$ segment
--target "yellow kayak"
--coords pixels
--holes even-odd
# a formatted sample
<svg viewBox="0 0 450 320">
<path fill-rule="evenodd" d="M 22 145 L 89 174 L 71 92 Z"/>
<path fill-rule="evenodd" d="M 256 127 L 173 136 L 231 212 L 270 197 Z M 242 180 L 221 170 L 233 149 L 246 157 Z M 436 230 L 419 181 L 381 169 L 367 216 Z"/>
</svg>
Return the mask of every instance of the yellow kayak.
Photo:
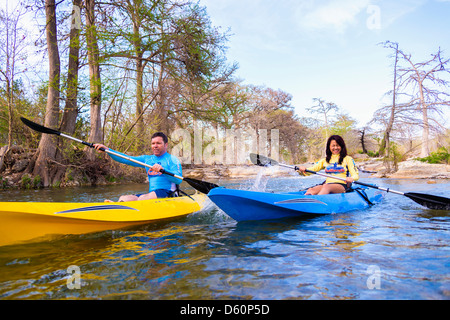
<svg viewBox="0 0 450 320">
<path fill-rule="evenodd" d="M 0 246 L 18 243 L 57 234 L 79 234 L 116 229 L 132 225 L 140 224 L 187 215 L 202 209 L 206 200 L 206 194 L 196 194 L 191 196 L 127 202 L 103 203 L 75 203 L 41 202 L 0 202 Z"/>
</svg>

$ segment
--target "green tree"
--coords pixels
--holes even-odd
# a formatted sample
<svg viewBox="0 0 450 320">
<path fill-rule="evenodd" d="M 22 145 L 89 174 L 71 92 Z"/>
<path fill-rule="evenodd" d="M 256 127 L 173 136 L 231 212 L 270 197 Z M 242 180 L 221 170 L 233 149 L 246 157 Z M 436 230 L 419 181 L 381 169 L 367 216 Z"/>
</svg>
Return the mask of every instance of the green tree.
<svg viewBox="0 0 450 320">
<path fill-rule="evenodd" d="M 14 117 L 15 91 L 14 87 L 17 76 L 24 72 L 23 61 L 26 57 L 25 50 L 28 44 L 28 39 L 25 30 L 21 27 L 20 23 L 26 11 L 22 5 L 18 4 L 9 12 L 8 3 L 6 9 L 0 8 L 0 81 L 5 84 L 4 96 L 7 98 L 3 101 L 2 106 L 6 106 L 4 116 L 7 120 L 1 128 L 8 128 L 8 141 L 7 139 L 8 151 L 11 147 L 13 142 L 13 125 Z"/>
<path fill-rule="evenodd" d="M 58 127 L 60 90 L 60 59 L 58 47 L 56 9 L 57 3 L 53 0 L 45 0 L 46 26 L 46 32 L 49 68 L 49 81 L 47 102 L 44 125 L 53 128 Z M 37 159 L 34 167 L 33 174 L 35 176 L 39 175 L 42 179 L 43 186 L 49 186 L 51 182 L 49 163 L 50 160 L 55 159 L 56 149 L 56 143 L 54 135 L 42 135 L 37 152 Z"/>
<path fill-rule="evenodd" d="M 86 38 L 89 69 L 90 81 L 90 127 L 91 127 L 89 135 L 88 142 L 94 143 L 103 141 L 102 133 L 101 118 L 102 88 L 100 69 L 100 55 L 98 41 L 98 37 L 96 17 L 96 0 L 85 0 L 86 10 Z M 88 157 L 92 161 L 95 156 L 95 151 L 92 149 L 87 149 Z"/>
</svg>

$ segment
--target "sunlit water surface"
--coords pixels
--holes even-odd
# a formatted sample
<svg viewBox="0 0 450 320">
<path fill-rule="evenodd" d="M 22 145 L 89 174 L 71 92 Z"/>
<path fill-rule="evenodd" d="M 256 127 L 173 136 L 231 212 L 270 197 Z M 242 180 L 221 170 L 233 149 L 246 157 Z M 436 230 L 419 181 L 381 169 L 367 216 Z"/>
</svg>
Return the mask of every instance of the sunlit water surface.
<svg viewBox="0 0 450 320">
<path fill-rule="evenodd" d="M 237 223 L 210 203 L 202 211 L 171 221 L 83 235 L 66 235 L 47 241 L 0 247 L 0 299 L 257 299 L 450 299 L 450 211 L 429 211 L 403 196 L 387 194 L 383 202 L 363 211 L 285 220 Z M 60 201 L 83 202 L 102 201 L 106 198 L 117 199 L 118 195 L 145 192 L 145 185 L 130 185 L 84 188 L 17 191 L 0 191 L 0 201 Z M 262 190 L 279 192 L 299 190 L 322 181 L 316 177 L 302 178 L 296 176 L 281 178 L 258 177 L 252 180 L 212 181 L 229 188 Z M 430 185 L 424 180 L 367 179 L 363 181 L 405 192 L 411 191 L 450 197 L 450 181 L 442 180 Z M 70 288 L 73 272 L 68 266 L 77 266 L 80 272 L 80 288 Z M 182 183 L 186 191 L 190 188 Z"/>
</svg>

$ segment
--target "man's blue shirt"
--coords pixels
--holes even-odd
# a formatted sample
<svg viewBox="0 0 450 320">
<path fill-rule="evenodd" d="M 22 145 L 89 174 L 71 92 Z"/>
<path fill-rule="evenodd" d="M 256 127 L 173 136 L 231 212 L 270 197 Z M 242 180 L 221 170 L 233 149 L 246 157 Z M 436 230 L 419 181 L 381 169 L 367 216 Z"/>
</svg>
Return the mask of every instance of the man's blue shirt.
<svg viewBox="0 0 450 320">
<path fill-rule="evenodd" d="M 148 175 L 149 185 L 149 193 L 155 190 L 160 189 L 172 190 L 173 192 L 176 188 L 176 184 L 180 184 L 182 180 L 175 178 L 171 176 L 152 171 L 151 169 L 130 161 L 114 155 L 113 154 L 109 154 L 111 158 L 118 162 L 136 167 L 141 167 L 146 169 Z M 178 176 L 182 176 L 182 168 L 179 159 L 173 156 L 166 152 L 162 156 L 148 155 L 144 155 L 133 157 L 134 156 L 129 156 L 111 149 L 110 150 L 128 157 L 151 166 L 155 164 L 159 164 L 166 170 Z"/>
</svg>

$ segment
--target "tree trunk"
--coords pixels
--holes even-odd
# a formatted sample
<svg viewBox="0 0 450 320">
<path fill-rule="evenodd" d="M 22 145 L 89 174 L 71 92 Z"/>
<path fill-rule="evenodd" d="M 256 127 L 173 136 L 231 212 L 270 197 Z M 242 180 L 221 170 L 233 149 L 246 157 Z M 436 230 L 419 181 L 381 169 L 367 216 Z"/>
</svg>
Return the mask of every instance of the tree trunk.
<svg viewBox="0 0 450 320">
<path fill-rule="evenodd" d="M 79 61 L 80 40 L 79 42 L 80 31 L 77 19 L 77 10 L 81 9 L 82 0 L 73 0 L 74 15 L 71 26 L 70 35 L 69 62 L 67 81 L 67 92 L 65 106 L 62 120 L 60 130 L 69 134 L 73 134 L 75 132 L 76 120 L 78 115 L 77 100 L 77 96 Z"/>
<path fill-rule="evenodd" d="M 361 135 L 360 139 L 363 153 L 366 154 L 367 154 L 368 151 L 367 150 L 365 144 L 365 134 L 366 128 L 363 128 L 361 132 L 360 130 Z"/>
<path fill-rule="evenodd" d="M 97 35 L 95 21 L 95 0 L 86 0 L 86 24 L 87 30 L 86 34 L 88 54 L 88 59 L 90 78 L 90 116 L 91 128 L 88 140 L 88 142 L 95 143 L 102 142 L 101 110 L 101 84 L 99 60 L 99 52 L 97 40 Z M 92 148 L 87 150 L 88 160 L 95 160 L 95 152 Z"/>
<path fill-rule="evenodd" d="M 57 37 L 56 5 L 54 0 L 46 0 L 45 4 L 46 20 L 46 33 L 49 62 L 49 82 L 45 120 L 44 126 L 54 128 L 58 126 L 59 105 L 60 91 L 59 93 L 60 83 L 60 61 L 58 49 Z M 54 160 L 56 152 L 55 135 L 43 134 L 37 151 L 37 158 L 33 173 L 35 175 L 40 175 L 42 182 L 45 188 L 50 185 L 49 165 L 47 160 Z"/>
<path fill-rule="evenodd" d="M 397 75 L 398 53 L 398 45 L 399 44 L 395 43 L 395 49 L 394 47 L 395 53 L 394 71 L 393 92 L 393 99 L 389 121 L 386 127 L 384 138 L 382 141 L 382 144 L 379 151 L 380 156 L 384 154 L 388 159 L 390 156 L 390 134 L 392 130 L 395 118 L 396 104 L 397 82 Z"/>
<path fill-rule="evenodd" d="M 137 147 L 140 148 L 142 147 L 142 139 L 144 135 L 144 119 L 143 114 L 144 110 L 143 87 L 143 69 L 142 60 L 138 59 L 136 62 L 137 79 L 136 84 L 136 115 L 135 113 L 137 124 L 137 135 L 138 139 L 137 143 Z"/>
<path fill-rule="evenodd" d="M 157 101 L 156 99 L 155 118 L 157 121 L 155 124 L 155 131 L 161 131 L 167 134 L 169 129 L 167 118 L 168 118 L 167 107 L 166 108 L 167 100 L 165 84 L 165 71 L 164 62 L 160 66 L 158 86 L 158 90 L 159 94 Z"/>
<path fill-rule="evenodd" d="M 71 135 L 75 132 L 76 122 L 78 114 L 77 101 L 77 96 L 79 61 L 79 56 L 80 42 L 79 40 L 81 23 L 80 19 L 82 0 L 73 0 L 73 6 L 71 27 L 70 34 L 69 61 L 67 79 L 67 90 L 64 111 L 60 127 L 60 131 L 67 133 Z M 64 145 L 71 143 L 62 137 L 58 142 L 58 146 L 55 157 L 58 163 L 64 163 Z M 65 174 L 66 170 L 66 166 L 59 166 L 52 178 L 54 183 L 61 180 Z"/>
<path fill-rule="evenodd" d="M 421 151 L 421 157 L 425 157 L 429 156 L 429 132 L 428 111 L 428 107 L 425 101 L 423 84 L 423 80 L 419 82 L 420 102 L 421 109 L 422 113 L 422 117 L 423 125 Z"/>
<path fill-rule="evenodd" d="M 7 93 L 8 113 L 8 150 L 11 149 L 12 143 L 12 137 L 13 117 L 13 92 L 11 84 L 9 79 L 7 79 L 6 82 Z"/>
<path fill-rule="evenodd" d="M 428 110 L 426 105 L 422 105 L 423 123 L 422 141 L 421 148 L 421 157 L 425 157 L 429 156 L 430 153 L 429 148 L 429 129 L 428 114 Z"/>
<path fill-rule="evenodd" d="M 133 22 L 133 29 L 135 40 L 133 41 L 136 58 L 136 113 L 135 113 L 137 125 L 136 126 L 138 140 L 137 141 L 137 146 L 138 150 L 142 149 L 143 145 L 144 127 L 143 106 L 144 102 L 143 95 L 143 77 L 144 65 L 142 60 L 143 54 L 141 39 L 140 34 L 140 21 L 137 13 Z"/>
</svg>

